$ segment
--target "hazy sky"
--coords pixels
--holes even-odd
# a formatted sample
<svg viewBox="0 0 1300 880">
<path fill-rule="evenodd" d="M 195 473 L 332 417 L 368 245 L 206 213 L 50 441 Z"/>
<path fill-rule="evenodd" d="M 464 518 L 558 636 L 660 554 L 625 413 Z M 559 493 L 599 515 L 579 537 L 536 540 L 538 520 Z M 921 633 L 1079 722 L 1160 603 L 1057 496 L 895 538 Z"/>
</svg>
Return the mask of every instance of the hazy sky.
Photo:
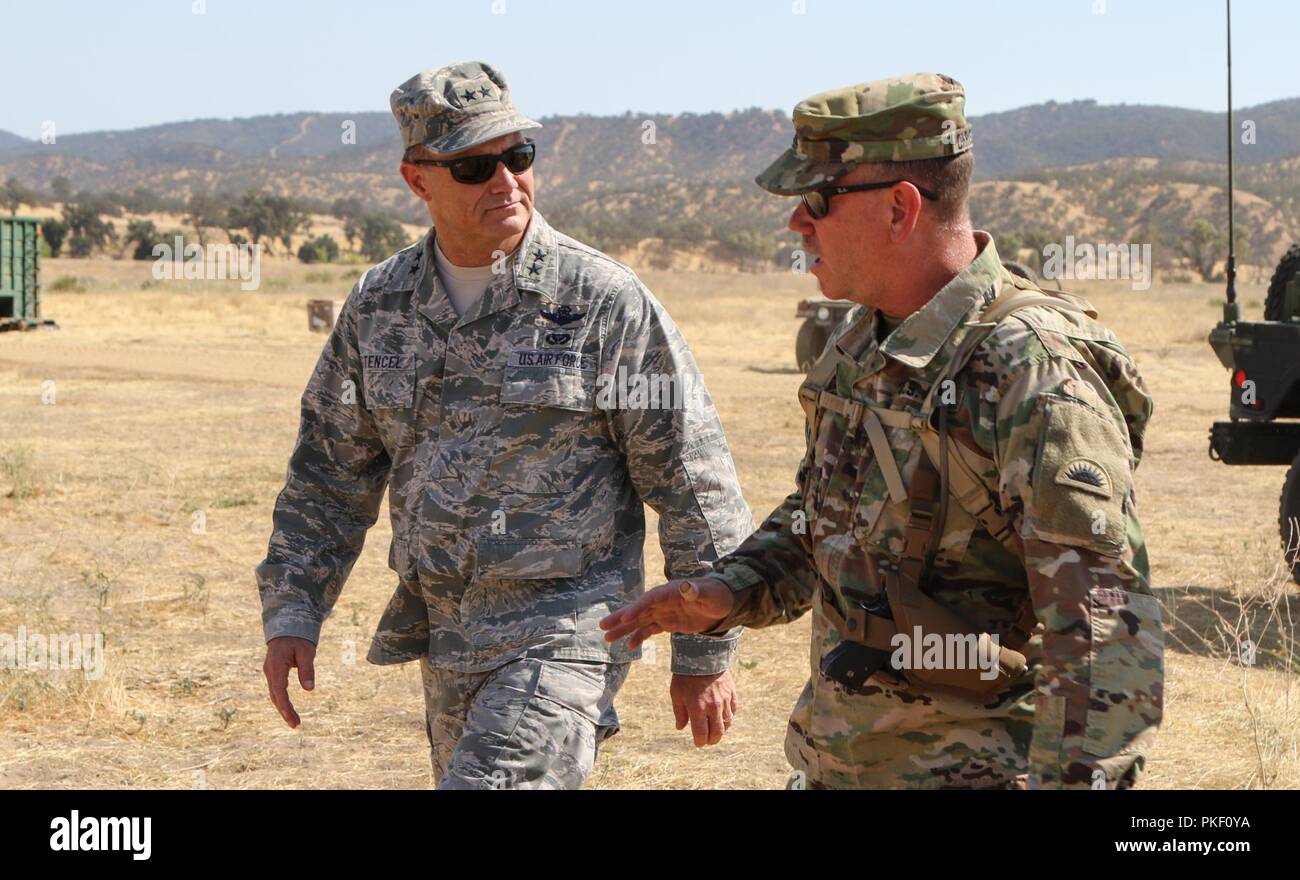
<svg viewBox="0 0 1300 880">
<path fill-rule="evenodd" d="M 802 97 L 829 88 L 914 70 L 934 70 L 959 78 L 968 90 L 968 113 L 976 115 L 1048 100 L 1095 99 L 1103 103 L 1146 103 L 1220 111 L 1224 103 L 1224 16 L 1222 0 L 801 0 L 603 0 L 425 0 L 259 0 L 0 0 L 4 97 L 0 102 L 0 129 L 37 139 L 43 120 L 54 120 L 59 134 L 140 126 L 200 117 L 240 117 L 282 112 L 386 110 L 391 88 L 421 69 L 474 58 L 493 62 L 503 69 L 522 109 L 530 115 L 728 110 L 756 106 L 787 110 Z M 1234 103 L 1240 107 L 1300 94 L 1300 4 L 1290 0 L 1238 0 L 1234 7 Z"/>
</svg>

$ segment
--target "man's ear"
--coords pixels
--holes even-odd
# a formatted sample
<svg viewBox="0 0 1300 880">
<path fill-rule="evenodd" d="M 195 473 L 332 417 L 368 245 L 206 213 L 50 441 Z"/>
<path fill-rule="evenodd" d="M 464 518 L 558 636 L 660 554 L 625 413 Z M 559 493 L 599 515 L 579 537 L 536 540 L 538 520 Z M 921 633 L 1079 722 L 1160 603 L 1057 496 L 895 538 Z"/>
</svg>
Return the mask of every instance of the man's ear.
<svg viewBox="0 0 1300 880">
<path fill-rule="evenodd" d="M 419 166 L 404 161 L 400 164 L 399 171 L 409 189 L 424 202 L 429 202 L 432 196 Z"/>
<path fill-rule="evenodd" d="M 893 242 L 902 243 L 912 235 L 920 216 L 922 198 L 915 186 L 906 181 L 890 189 L 891 206 L 890 238 Z"/>
</svg>

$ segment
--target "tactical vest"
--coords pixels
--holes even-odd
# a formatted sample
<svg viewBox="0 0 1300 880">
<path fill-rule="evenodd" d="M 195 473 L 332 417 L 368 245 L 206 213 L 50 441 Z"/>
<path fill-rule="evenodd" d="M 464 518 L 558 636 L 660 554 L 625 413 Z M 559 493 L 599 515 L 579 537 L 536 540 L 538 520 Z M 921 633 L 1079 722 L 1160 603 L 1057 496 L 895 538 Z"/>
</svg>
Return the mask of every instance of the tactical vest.
<svg viewBox="0 0 1300 880">
<path fill-rule="evenodd" d="M 1027 596 L 1011 629 L 997 641 L 930 597 L 925 588 L 942 536 L 950 497 L 976 520 L 985 531 L 1019 559 L 1024 559 L 1024 547 L 1010 520 L 978 475 L 993 467 L 993 461 L 961 444 L 948 442 L 947 407 L 935 404 L 946 380 L 954 379 L 1001 320 L 1019 309 L 1037 305 L 1068 312 L 1092 314 L 1063 294 L 1050 295 L 1011 273 L 1011 284 L 984 308 L 948 364 L 932 384 L 916 414 L 843 397 L 830 390 L 840 362 L 849 357 L 837 349 L 818 360 L 798 394 L 814 439 L 818 437 L 821 415 L 829 410 L 845 417 L 849 430 L 861 422 L 893 502 L 909 501 L 903 553 L 897 560 L 870 557 L 886 604 L 850 604 L 842 610 L 824 582 L 819 596 L 823 614 L 845 640 L 884 652 L 894 651 L 893 636 L 903 632 L 910 641 L 916 633 L 976 637 L 980 657 L 996 657 L 997 677 L 985 679 L 976 664 L 968 668 L 904 669 L 906 679 L 926 687 L 949 689 L 986 696 L 1006 689 L 1023 673 L 1028 661 L 1018 650 L 1029 640 L 1038 622 Z M 923 449 L 910 486 L 906 488 L 883 427 L 907 428 L 919 437 Z"/>
</svg>

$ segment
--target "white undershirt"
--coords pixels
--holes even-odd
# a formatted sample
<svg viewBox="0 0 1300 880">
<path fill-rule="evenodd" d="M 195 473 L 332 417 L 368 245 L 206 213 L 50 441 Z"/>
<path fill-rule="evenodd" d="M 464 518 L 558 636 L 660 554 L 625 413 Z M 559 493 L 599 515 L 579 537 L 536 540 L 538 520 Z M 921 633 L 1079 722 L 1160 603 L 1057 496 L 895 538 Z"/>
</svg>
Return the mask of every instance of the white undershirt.
<svg viewBox="0 0 1300 880">
<path fill-rule="evenodd" d="M 443 253 L 435 240 L 435 262 L 438 276 L 458 316 L 462 316 L 482 297 L 494 278 L 493 266 L 462 267 L 454 264 Z"/>
</svg>

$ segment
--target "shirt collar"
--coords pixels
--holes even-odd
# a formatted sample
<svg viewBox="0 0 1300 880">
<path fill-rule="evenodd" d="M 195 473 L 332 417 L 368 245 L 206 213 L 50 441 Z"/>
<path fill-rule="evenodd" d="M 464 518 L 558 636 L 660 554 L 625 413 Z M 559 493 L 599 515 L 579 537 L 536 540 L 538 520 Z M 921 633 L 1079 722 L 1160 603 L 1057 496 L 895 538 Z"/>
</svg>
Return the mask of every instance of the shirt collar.
<svg viewBox="0 0 1300 880">
<path fill-rule="evenodd" d="M 534 209 L 532 218 L 512 265 L 515 287 L 530 290 L 540 294 L 544 300 L 554 300 L 558 283 L 559 265 L 556 234 L 540 213 Z"/>
<path fill-rule="evenodd" d="M 456 326 L 462 326 L 514 306 L 520 302 L 520 289 L 536 292 L 545 300 L 554 300 L 558 282 L 559 260 L 555 233 L 539 212 L 534 211 L 526 232 L 509 265 L 511 270 L 492 282 L 479 300 L 457 321 L 454 310 L 433 269 L 433 249 L 436 230 L 429 230 L 423 247 L 414 249 L 428 282 L 419 287 L 423 295 L 417 310 L 436 323 L 450 323 Z M 420 276 L 412 274 L 412 279 Z"/>
<path fill-rule="evenodd" d="M 973 233 L 980 250 L 974 261 L 934 295 L 926 304 L 906 318 L 879 346 L 882 353 L 911 368 L 929 367 L 937 354 L 946 347 L 955 348 L 967 331 L 964 324 L 996 296 L 1003 269 L 992 237 L 986 232 L 978 230 Z"/>
</svg>

